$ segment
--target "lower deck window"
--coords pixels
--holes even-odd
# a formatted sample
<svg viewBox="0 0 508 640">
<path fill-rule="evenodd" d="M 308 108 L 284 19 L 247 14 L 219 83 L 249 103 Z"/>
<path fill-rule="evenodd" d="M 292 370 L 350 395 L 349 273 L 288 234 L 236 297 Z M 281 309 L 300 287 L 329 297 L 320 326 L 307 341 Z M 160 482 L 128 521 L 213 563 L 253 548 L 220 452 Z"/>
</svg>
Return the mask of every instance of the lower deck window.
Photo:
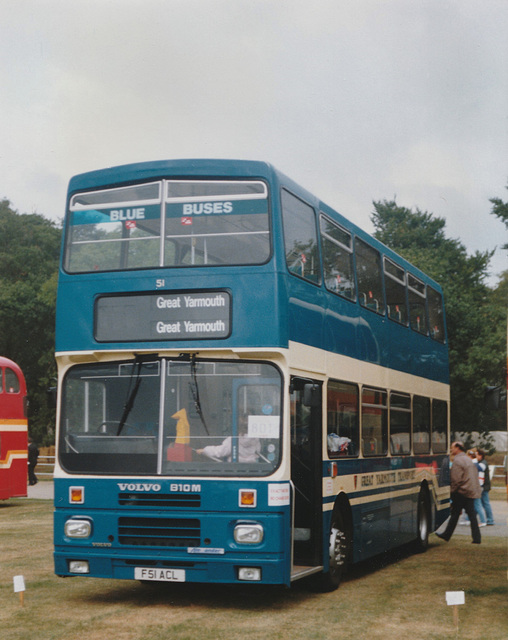
<svg viewBox="0 0 508 640">
<path fill-rule="evenodd" d="M 356 385 L 334 381 L 329 381 L 327 395 L 327 439 L 328 453 L 330 458 L 347 456 L 352 457 L 359 455 L 359 422 L 358 399 L 358 389 Z"/>
<path fill-rule="evenodd" d="M 388 420 L 387 395 L 386 391 L 368 388 L 363 388 L 362 393 L 362 448 L 364 456 L 378 456 L 387 454 L 388 430 Z"/>
<path fill-rule="evenodd" d="M 418 396 L 414 396 L 413 401 L 413 435 L 414 443 L 413 445 L 415 454 L 430 453 L 430 399 Z"/>
<path fill-rule="evenodd" d="M 448 449 L 447 434 L 448 430 L 447 427 L 448 423 L 447 414 L 447 403 L 440 400 L 433 400 L 432 405 L 432 449 L 434 453 L 447 453 Z"/>
<path fill-rule="evenodd" d="M 410 396 L 405 394 L 391 393 L 390 396 L 390 451 L 392 455 L 406 455 L 411 453 L 411 400 Z"/>
</svg>

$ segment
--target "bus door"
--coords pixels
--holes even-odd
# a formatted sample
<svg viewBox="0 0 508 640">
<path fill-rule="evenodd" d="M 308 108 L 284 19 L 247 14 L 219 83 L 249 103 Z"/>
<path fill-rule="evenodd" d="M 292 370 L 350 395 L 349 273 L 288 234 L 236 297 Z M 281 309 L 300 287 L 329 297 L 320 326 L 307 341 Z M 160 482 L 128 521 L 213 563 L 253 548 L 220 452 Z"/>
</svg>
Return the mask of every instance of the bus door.
<svg viewBox="0 0 508 640">
<path fill-rule="evenodd" d="M 291 452 L 291 478 L 293 486 L 294 503 L 293 546 L 293 565 L 306 566 L 322 565 L 321 533 L 322 529 L 322 387 L 321 382 L 294 377 L 291 381 L 290 392 Z"/>
</svg>

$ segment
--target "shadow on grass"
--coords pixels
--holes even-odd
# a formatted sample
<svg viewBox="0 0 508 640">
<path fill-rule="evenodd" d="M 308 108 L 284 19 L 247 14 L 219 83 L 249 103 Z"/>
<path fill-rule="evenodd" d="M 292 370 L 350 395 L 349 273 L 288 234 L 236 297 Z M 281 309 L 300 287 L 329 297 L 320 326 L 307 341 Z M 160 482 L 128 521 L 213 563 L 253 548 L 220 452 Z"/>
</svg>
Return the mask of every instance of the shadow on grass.
<svg viewBox="0 0 508 640">
<path fill-rule="evenodd" d="M 219 584 L 146 582 L 142 583 L 134 581 L 114 581 L 114 587 L 109 580 L 107 585 L 102 581 L 97 582 L 99 587 L 90 592 L 73 596 L 81 602 L 85 601 L 91 604 L 101 603 L 114 604 L 131 604 L 139 607 L 163 605 L 171 605 L 181 607 L 194 607 L 198 604 L 204 607 L 214 609 L 233 609 L 254 611 L 271 610 L 275 607 L 283 609 L 299 606 L 301 603 L 323 595 L 313 587 L 312 579 L 302 579 L 292 584 L 290 589 L 283 586 L 244 584 L 223 585 Z M 345 579 L 344 584 L 361 579 L 415 554 L 410 545 L 383 554 L 351 566 Z"/>
<path fill-rule="evenodd" d="M 5 510 L 6 512 L 12 509 L 14 509 L 25 506 L 27 504 L 26 503 L 19 501 L 22 499 L 9 499 L 11 500 L 4 501 L 0 501 L 0 510 Z"/>
<path fill-rule="evenodd" d="M 309 590 L 262 585 L 225 585 L 192 583 L 178 584 L 162 583 L 116 582 L 113 588 L 110 584 L 106 588 L 96 589 L 94 593 L 78 594 L 73 596 L 76 600 L 83 601 L 93 604 L 101 603 L 114 604 L 131 604 L 139 607 L 163 605 L 171 605 L 185 608 L 199 605 L 206 608 L 215 609 L 263 610 L 271 609 L 275 606 L 283 608 L 290 605 L 297 605 L 311 595 Z"/>
</svg>

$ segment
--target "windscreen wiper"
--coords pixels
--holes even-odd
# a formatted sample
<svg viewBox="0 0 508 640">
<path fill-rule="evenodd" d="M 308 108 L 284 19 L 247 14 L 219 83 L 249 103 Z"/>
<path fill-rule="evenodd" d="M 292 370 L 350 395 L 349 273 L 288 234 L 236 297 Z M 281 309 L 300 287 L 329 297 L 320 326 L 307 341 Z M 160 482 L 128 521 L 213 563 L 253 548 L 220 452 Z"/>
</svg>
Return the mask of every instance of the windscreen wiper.
<svg viewBox="0 0 508 640">
<path fill-rule="evenodd" d="M 191 360 L 191 373 L 193 382 L 194 383 L 190 385 L 196 411 L 202 423 L 207 435 L 210 435 L 203 413 L 200 401 L 196 370 L 196 358 L 194 353 Z"/>
<path fill-rule="evenodd" d="M 133 373 L 130 378 L 128 391 L 127 395 L 127 399 L 124 406 L 122 415 L 119 422 L 116 436 L 120 435 L 124 427 L 128 417 L 131 411 L 142 380 L 141 375 L 141 369 L 143 361 L 142 357 L 136 356 L 133 368 L 137 366 L 137 371 L 135 375 Z M 135 379 L 134 385 L 131 390 L 132 380 Z"/>
</svg>

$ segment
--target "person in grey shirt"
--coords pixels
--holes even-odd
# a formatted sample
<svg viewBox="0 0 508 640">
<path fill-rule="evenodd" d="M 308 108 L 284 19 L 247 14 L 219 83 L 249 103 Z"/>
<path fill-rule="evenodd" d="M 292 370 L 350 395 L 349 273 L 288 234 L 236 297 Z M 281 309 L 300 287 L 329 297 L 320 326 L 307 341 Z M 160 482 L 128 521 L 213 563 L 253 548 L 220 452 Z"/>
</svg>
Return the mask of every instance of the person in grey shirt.
<svg viewBox="0 0 508 640">
<path fill-rule="evenodd" d="M 450 473 L 451 515 L 444 532 L 435 534 L 441 539 L 449 541 L 454 531 L 463 508 L 469 517 L 473 543 L 481 544 L 481 536 L 474 501 L 482 496 L 482 490 L 479 481 L 477 468 L 468 455 L 462 442 L 457 441 L 451 444 L 450 454 L 453 461 Z"/>
</svg>

